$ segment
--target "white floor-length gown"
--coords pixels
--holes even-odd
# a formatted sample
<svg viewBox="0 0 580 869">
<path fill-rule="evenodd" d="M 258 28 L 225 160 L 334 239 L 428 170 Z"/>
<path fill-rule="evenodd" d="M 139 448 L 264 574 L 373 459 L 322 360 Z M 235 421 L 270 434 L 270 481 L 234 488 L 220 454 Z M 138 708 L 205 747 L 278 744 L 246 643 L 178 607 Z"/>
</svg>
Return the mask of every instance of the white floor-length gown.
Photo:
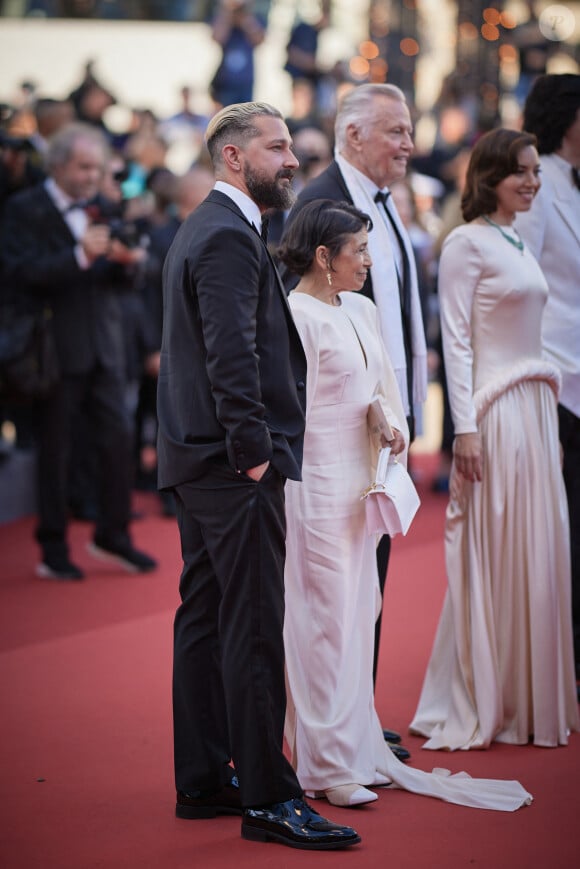
<svg viewBox="0 0 580 869">
<path fill-rule="evenodd" d="M 517 782 L 500 782 L 424 773 L 401 764 L 386 746 L 374 705 L 372 674 L 375 623 L 380 607 L 375 538 L 366 533 L 364 505 L 359 496 L 370 482 L 372 455 L 366 420 L 369 402 L 378 390 L 386 397 L 391 423 L 406 431 L 397 385 L 378 333 L 376 309 L 369 300 L 354 293 L 341 293 L 341 307 L 332 306 L 298 291 L 290 295 L 290 305 L 306 351 L 308 367 L 306 429 L 302 483 L 288 481 L 286 488 L 287 531 L 285 644 L 288 682 L 288 709 L 286 732 L 300 783 L 306 791 L 319 791 L 349 783 L 371 786 L 381 774 L 401 788 L 471 806 L 514 810 L 532 798 Z"/>
<path fill-rule="evenodd" d="M 447 238 L 440 263 L 439 284 L 447 380 L 456 434 L 479 429 L 483 444 L 483 481 L 470 483 L 452 470 L 445 540 L 448 589 L 418 707 L 409 729 L 429 738 L 423 747 L 453 749 L 486 748 L 492 741 L 547 746 L 567 745 L 569 731 L 579 729 L 572 643 L 569 533 L 566 499 L 560 464 L 557 410 L 559 373 L 553 364 L 542 359 L 541 316 L 549 288 L 532 254 L 507 242 L 493 226 L 475 223 L 458 228 Z"/>
</svg>

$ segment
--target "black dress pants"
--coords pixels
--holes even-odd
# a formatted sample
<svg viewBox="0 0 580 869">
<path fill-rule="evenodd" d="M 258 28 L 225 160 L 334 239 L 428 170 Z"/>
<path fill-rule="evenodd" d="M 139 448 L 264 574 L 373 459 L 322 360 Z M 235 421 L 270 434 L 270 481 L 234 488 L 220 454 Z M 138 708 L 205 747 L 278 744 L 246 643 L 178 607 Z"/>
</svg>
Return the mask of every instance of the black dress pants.
<svg viewBox="0 0 580 869">
<path fill-rule="evenodd" d="M 38 525 L 36 536 L 45 554 L 67 554 L 66 532 L 68 515 L 69 460 L 74 421 L 80 413 L 88 422 L 97 456 L 99 517 L 95 537 L 112 541 L 121 541 L 126 538 L 129 519 L 132 472 L 130 429 L 124 402 L 123 380 L 114 370 L 97 366 L 91 372 L 80 375 L 64 375 L 53 395 L 38 403 L 37 462 Z"/>
<path fill-rule="evenodd" d="M 383 602 L 384 604 L 384 591 L 386 583 L 386 578 L 391 547 L 391 537 L 385 534 L 380 540 L 377 549 L 376 557 L 380 591 Z M 383 608 L 381 606 L 381 610 L 375 624 L 374 652 L 373 667 L 373 683 L 376 687 L 376 680 L 378 667 Z"/>
<path fill-rule="evenodd" d="M 178 791 L 220 788 L 228 779 L 226 764 L 232 759 L 239 778 L 242 805 L 255 807 L 298 797 L 302 792 L 293 770 L 282 751 L 286 703 L 283 644 L 285 531 L 284 480 L 271 465 L 258 483 L 222 464 L 201 478 L 176 488 L 176 503 L 184 566 L 180 582 L 181 603 L 175 616 L 173 694 L 175 777 Z"/>
</svg>

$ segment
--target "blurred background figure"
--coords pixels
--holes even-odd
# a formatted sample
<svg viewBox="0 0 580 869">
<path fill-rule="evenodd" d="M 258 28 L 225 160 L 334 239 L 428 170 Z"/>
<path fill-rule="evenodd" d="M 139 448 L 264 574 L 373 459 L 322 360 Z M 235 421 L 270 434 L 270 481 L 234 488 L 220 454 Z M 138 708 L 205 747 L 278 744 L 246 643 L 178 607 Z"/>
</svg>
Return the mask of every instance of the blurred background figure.
<svg viewBox="0 0 580 869">
<path fill-rule="evenodd" d="M 212 37 L 222 48 L 222 58 L 210 84 L 212 98 L 218 106 L 226 106 L 230 104 L 251 101 L 253 96 L 255 74 L 254 69 L 254 50 L 265 39 L 266 19 L 254 13 L 252 0 L 220 0 L 217 14 L 213 22 Z"/>
<path fill-rule="evenodd" d="M 90 59 L 85 65 L 83 77 L 80 83 L 70 94 L 68 98 L 74 107 L 75 115 L 77 120 L 90 124 L 102 130 L 109 140 L 111 135 L 104 120 L 105 111 L 115 104 L 116 100 L 112 93 L 97 79 L 94 69 L 95 61 Z"/>
<path fill-rule="evenodd" d="M 535 7 L 540 5 L 533 0 L 525 0 L 527 19 L 514 28 L 511 40 L 517 49 L 519 72 L 518 80 L 514 94 L 521 108 L 536 78 L 546 72 L 549 57 L 558 50 L 558 43 L 545 38 L 540 28 L 539 14 Z"/>
<path fill-rule="evenodd" d="M 305 80 L 311 83 L 315 91 L 324 72 L 318 61 L 318 45 L 320 32 L 329 26 L 330 20 L 330 0 L 321 0 L 315 16 L 310 21 L 300 18 L 292 28 L 286 50 L 287 57 L 284 69 L 291 77 L 293 84 L 297 81 Z"/>
<path fill-rule="evenodd" d="M 319 57 L 319 36 L 330 25 L 331 15 L 331 0 L 320 0 L 318 6 L 313 9 L 310 17 L 299 17 L 291 30 L 286 49 L 286 61 L 284 68 L 291 78 L 293 104 L 295 108 L 294 115 L 301 105 L 307 104 L 308 100 L 307 93 L 310 93 L 311 108 L 308 114 L 311 118 L 316 115 L 322 118 L 335 108 L 334 90 L 335 84 L 329 71 L 321 63 Z"/>
<path fill-rule="evenodd" d="M 167 221 L 152 228 L 150 235 L 144 289 L 144 335 L 145 355 L 136 420 L 137 436 L 137 486 L 142 489 L 157 491 L 157 380 L 159 369 L 163 314 L 162 285 L 162 271 L 166 255 L 181 224 L 207 196 L 214 184 L 214 173 L 204 166 L 193 166 L 187 173 L 175 179 L 172 204 Z M 166 492 L 159 492 L 164 516 L 175 516 L 174 497 Z"/>
<path fill-rule="evenodd" d="M 116 278 L 117 297 L 121 315 L 124 357 L 124 400 L 132 444 L 135 438 L 135 422 L 144 355 L 144 337 L 143 278 L 147 255 L 149 226 L 145 217 L 129 215 L 132 202 L 124 197 L 122 186 L 127 177 L 127 164 L 122 154 L 110 152 L 107 158 L 97 195 L 86 208 L 92 221 L 107 227 L 112 237 L 122 243 L 125 248 L 122 267 Z M 99 471 L 98 440 L 92 428 L 89 416 L 83 407 L 78 413 L 73 423 L 69 461 L 68 504 L 72 517 L 84 521 L 97 521 L 99 514 Z M 132 481 L 134 480 L 134 463 L 132 463 Z"/>
<path fill-rule="evenodd" d="M 563 451 L 563 470 L 569 509 L 571 538 L 573 619 L 576 677 L 580 682 L 580 300 L 578 291 L 580 268 L 580 75 L 568 74 L 537 77 L 525 104 L 524 127 L 537 136 L 542 172 L 542 187 L 529 212 L 519 215 L 516 224 L 524 240 L 539 262 L 548 282 L 550 290 L 543 317 L 542 338 L 545 355 L 562 371 L 562 389 L 558 405 L 560 440 Z"/>
<path fill-rule="evenodd" d="M 125 403 L 124 340 L 118 294 L 126 279 L 126 269 L 133 266 L 135 253 L 122 237 L 115 236 L 109 223 L 93 216 L 88 204 L 98 193 L 109 155 L 106 141 L 101 131 L 87 124 L 74 124 L 63 128 L 52 138 L 47 158 L 48 180 L 9 198 L 3 211 L 1 230 L 1 252 L 3 280 L 14 298 L 33 306 L 49 306 L 60 370 L 60 380 L 49 397 L 38 401 L 34 409 L 38 447 L 37 496 L 38 521 L 36 535 L 43 557 L 36 570 L 40 576 L 62 580 L 81 580 L 85 573 L 71 560 L 67 537 L 69 460 L 74 424 L 79 413 L 89 420 L 99 458 L 99 499 L 97 520 L 91 550 L 94 556 L 120 564 L 129 571 L 146 572 L 156 568 L 156 561 L 133 546 L 129 530 L 131 484 L 131 430 Z"/>
<path fill-rule="evenodd" d="M 332 161 L 332 150 L 328 136 L 322 130 L 317 127 L 304 126 L 297 129 L 293 134 L 294 150 L 300 165 L 295 174 L 292 183 L 294 190 L 298 193 L 313 179 L 327 168 Z M 268 213 L 268 245 L 274 253 L 277 245 L 281 238 L 288 212 L 278 210 Z"/>
<path fill-rule="evenodd" d="M 180 90 L 181 107 L 178 112 L 161 121 L 158 126 L 158 132 L 169 147 L 167 161 L 176 172 L 175 159 L 183 160 L 182 170 L 197 160 L 204 146 L 203 138 L 209 119 L 208 115 L 196 110 L 193 105 L 193 92 L 191 87 L 184 85 Z"/>
<path fill-rule="evenodd" d="M 44 178 L 44 171 L 36 166 L 32 158 L 34 147 L 28 138 L 11 135 L 0 129 L 0 217 L 6 201 L 10 196 L 37 183 Z"/>
<path fill-rule="evenodd" d="M 45 97 L 38 97 L 35 101 L 34 106 L 35 130 L 30 136 L 30 140 L 41 159 L 46 153 L 51 137 L 66 125 L 75 120 L 75 110 L 72 102 L 67 99 L 57 99 Z"/>
</svg>

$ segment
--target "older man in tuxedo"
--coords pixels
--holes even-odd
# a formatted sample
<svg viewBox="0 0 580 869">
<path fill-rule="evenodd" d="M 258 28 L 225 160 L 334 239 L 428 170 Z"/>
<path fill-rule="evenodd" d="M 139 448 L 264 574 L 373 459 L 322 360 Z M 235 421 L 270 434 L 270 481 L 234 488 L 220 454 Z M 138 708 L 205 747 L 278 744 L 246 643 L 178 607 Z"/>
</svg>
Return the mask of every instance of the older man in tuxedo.
<svg viewBox="0 0 580 869">
<path fill-rule="evenodd" d="M 412 439 L 415 428 L 415 408 L 425 400 L 427 383 L 426 350 L 415 262 L 410 241 L 389 191 L 389 185 L 405 177 L 413 146 L 411 118 L 403 91 L 391 84 L 369 84 L 356 87 L 343 98 L 338 108 L 335 124 L 335 159 L 326 170 L 309 182 L 300 193 L 288 219 L 288 225 L 299 216 L 301 209 L 307 202 L 321 198 L 351 202 L 372 217 L 374 228 L 369 238 L 369 250 L 373 263 L 362 292 L 374 301 L 377 306 L 384 342 L 395 372 Z M 390 551 L 390 537 L 384 536 L 377 550 L 379 580 L 383 591 Z M 380 632 L 380 617 L 376 627 L 374 674 L 376 678 Z M 394 731 L 385 731 L 385 738 L 392 743 L 401 741 Z M 394 748 L 401 760 L 410 756 L 405 749 Z M 291 276 L 284 276 L 289 288 L 296 282 Z"/>
<path fill-rule="evenodd" d="M 563 449 L 563 470 L 570 516 L 574 645 L 577 679 L 580 684 L 580 292 L 580 74 L 551 74 L 540 76 L 535 82 L 526 100 L 524 111 L 524 129 L 537 135 L 542 175 L 542 186 L 528 212 L 517 214 L 516 225 L 524 240 L 540 264 L 549 285 L 549 293 L 543 317 L 542 336 L 545 353 L 562 371 L 562 388 L 558 407 L 561 445 Z"/>
<path fill-rule="evenodd" d="M 35 406 L 38 435 L 37 507 L 39 519 L 36 536 L 43 553 L 36 572 L 44 577 L 62 580 L 82 580 L 84 573 L 70 558 L 67 539 L 68 477 L 72 429 L 79 413 L 88 418 L 100 462 L 99 483 L 99 517 L 90 550 L 94 556 L 111 561 L 132 572 L 145 572 L 156 568 L 156 561 L 133 546 L 129 533 L 131 478 L 131 435 L 124 399 L 124 352 L 118 291 L 125 283 L 125 270 L 135 254 L 119 241 L 111 239 L 108 225 L 92 222 L 85 205 L 97 194 L 107 158 L 107 145 L 101 133 L 87 124 L 67 124 L 51 140 L 47 155 L 48 178 L 43 183 L 10 198 L 4 210 L 0 246 L 6 292 L 33 305 L 48 306 L 51 312 L 61 377 L 53 393 Z"/>
<path fill-rule="evenodd" d="M 175 770 L 178 818 L 199 818 L 242 813 L 242 836 L 259 841 L 274 840 L 293 847 L 319 849 L 343 848 L 361 840 L 353 829 L 324 820 L 304 802 L 300 785 L 281 748 L 286 704 L 283 649 L 285 525 L 284 479 L 300 479 L 304 425 L 306 361 L 282 285 L 261 234 L 263 211 L 292 204 L 291 181 L 297 165 L 288 131 L 278 110 L 264 103 L 243 103 L 226 107 L 210 121 L 205 138 L 217 178 L 215 188 L 181 226 L 167 256 L 163 276 L 164 316 L 158 391 L 159 438 L 158 443 L 159 485 L 174 492 L 184 565 L 180 583 L 181 604 L 175 617 L 173 698 Z"/>
</svg>

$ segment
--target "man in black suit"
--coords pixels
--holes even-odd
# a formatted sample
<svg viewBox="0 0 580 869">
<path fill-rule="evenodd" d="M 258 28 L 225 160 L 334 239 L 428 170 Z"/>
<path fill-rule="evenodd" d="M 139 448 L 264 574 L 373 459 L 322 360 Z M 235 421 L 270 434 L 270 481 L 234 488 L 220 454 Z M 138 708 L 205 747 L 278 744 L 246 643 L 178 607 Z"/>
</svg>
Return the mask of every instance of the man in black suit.
<svg viewBox="0 0 580 869">
<path fill-rule="evenodd" d="M 329 199 L 353 203 L 372 217 L 374 228 L 369 239 L 369 250 L 373 263 L 362 291 L 377 304 L 384 342 L 397 378 L 412 440 L 415 429 L 415 407 L 425 400 L 427 381 L 425 340 L 414 256 L 408 235 L 399 217 L 388 188 L 390 184 L 405 177 L 413 147 L 411 118 L 403 91 L 391 84 L 370 84 L 356 87 L 345 96 L 338 107 L 335 124 L 336 157 L 328 168 L 311 180 L 300 193 L 288 219 L 288 227 L 306 204 L 315 199 Z M 381 594 L 384 587 L 390 551 L 390 538 L 384 535 L 377 549 L 377 561 Z M 381 622 L 379 617 L 376 627 L 374 673 L 376 679 Z M 392 744 L 400 742 L 400 736 L 395 731 L 385 730 L 385 739 Z M 408 750 L 392 746 L 399 759 L 409 759 Z M 293 276 L 284 275 L 288 289 L 293 287 L 298 280 Z"/>
<path fill-rule="evenodd" d="M 108 226 L 93 224 L 83 206 L 97 194 L 108 151 L 102 134 L 85 124 L 70 124 L 53 136 L 47 155 L 48 178 L 43 183 L 10 198 L 5 208 L 0 245 L 6 291 L 20 304 L 49 306 L 61 373 L 60 381 L 50 397 L 38 402 L 35 413 L 38 426 L 37 487 L 39 520 L 36 535 L 44 558 L 36 570 L 40 576 L 64 580 L 83 579 L 83 571 L 70 560 L 67 539 L 67 482 L 72 429 L 77 413 L 88 414 L 100 462 L 99 485 L 99 517 L 90 551 L 97 557 L 115 562 L 132 572 L 145 572 L 157 567 L 153 559 L 133 547 L 129 534 L 131 479 L 131 452 L 130 429 L 124 402 L 124 353 L 121 317 L 115 285 L 122 281 L 133 254 L 123 243 L 111 239 Z"/>
<path fill-rule="evenodd" d="M 210 122 L 205 136 L 217 179 L 214 189 L 180 228 L 166 260 L 163 277 L 164 317 L 158 392 L 159 435 L 158 439 L 159 487 L 174 491 L 184 564 L 180 584 L 181 605 L 175 617 L 173 701 L 177 817 L 185 818 L 213 817 L 217 814 L 242 814 L 242 836 L 259 841 L 274 840 L 293 847 L 320 849 L 340 848 L 361 841 L 353 829 L 324 820 L 303 801 L 302 790 L 282 749 L 286 699 L 283 649 L 285 525 L 284 479 L 300 479 L 304 424 L 306 362 L 279 277 L 260 234 L 263 213 L 270 208 L 287 208 L 292 202 L 291 179 L 298 164 L 281 114 L 266 103 L 241 103 L 224 108 Z"/>
</svg>

